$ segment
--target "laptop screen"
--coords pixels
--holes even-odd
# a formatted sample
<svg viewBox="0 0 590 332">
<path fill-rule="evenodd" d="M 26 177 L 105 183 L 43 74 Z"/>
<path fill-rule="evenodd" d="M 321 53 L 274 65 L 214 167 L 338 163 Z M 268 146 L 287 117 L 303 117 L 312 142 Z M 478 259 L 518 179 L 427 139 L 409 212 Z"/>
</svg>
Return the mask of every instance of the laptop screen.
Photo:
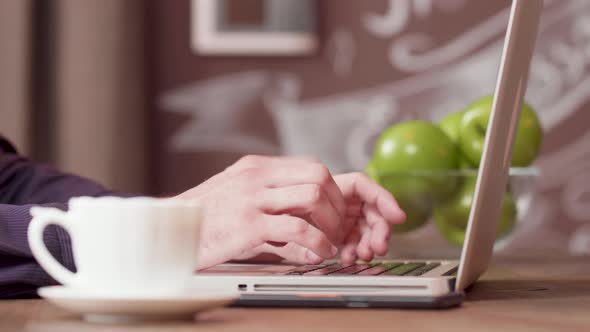
<svg viewBox="0 0 590 332">
<path fill-rule="evenodd" d="M 471 210 L 459 267 L 456 289 L 463 290 L 472 283 L 486 270 L 491 258 L 503 196 L 507 183 L 508 172 L 511 164 L 512 148 L 516 134 L 520 112 L 527 85 L 529 69 L 534 49 L 538 27 L 543 6 L 543 0 L 513 0 L 495 90 L 494 100 L 481 161 Z"/>
</svg>

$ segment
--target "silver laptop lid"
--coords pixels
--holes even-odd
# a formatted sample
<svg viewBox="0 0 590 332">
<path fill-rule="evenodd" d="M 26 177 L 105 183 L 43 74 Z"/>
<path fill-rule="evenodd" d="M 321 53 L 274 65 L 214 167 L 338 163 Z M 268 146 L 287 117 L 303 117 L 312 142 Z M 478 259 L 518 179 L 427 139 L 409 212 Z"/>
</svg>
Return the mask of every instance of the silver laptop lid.
<svg viewBox="0 0 590 332">
<path fill-rule="evenodd" d="M 524 95 L 527 87 L 528 74 L 534 48 L 540 18 L 543 6 L 543 0 L 513 0 L 496 85 L 494 98 L 481 161 L 471 210 L 459 267 L 456 289 L 463 290 L 471 284 L 486 270 L 491 258 L 503 196 L 506 189 L 508 173 L 510 165 L 513 145 Z"/>
</svg>

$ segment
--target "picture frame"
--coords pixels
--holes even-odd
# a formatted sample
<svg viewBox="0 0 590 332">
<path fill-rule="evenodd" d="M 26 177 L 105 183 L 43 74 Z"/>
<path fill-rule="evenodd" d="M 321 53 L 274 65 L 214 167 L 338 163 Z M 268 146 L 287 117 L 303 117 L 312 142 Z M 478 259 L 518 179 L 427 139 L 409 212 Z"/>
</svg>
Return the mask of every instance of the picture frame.
<svg viewBox="0 0 590 332">
<path fill-rule="evenodd" d="M 316 0 L 191 0 L 191 47 L 197 54 L 206 55 L 274 55 L 278 56 L 307 55 L 316 51 L 319 43 L 316 30 L 317 6 Z"/>
</svg>

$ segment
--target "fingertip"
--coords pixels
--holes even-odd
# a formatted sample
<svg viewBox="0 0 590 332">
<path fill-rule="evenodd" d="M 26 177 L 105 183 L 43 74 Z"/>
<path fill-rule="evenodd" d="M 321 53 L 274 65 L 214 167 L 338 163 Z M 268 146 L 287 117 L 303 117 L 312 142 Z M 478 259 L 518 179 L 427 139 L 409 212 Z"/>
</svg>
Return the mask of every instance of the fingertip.
<svg viewBox="0 0 590 332">
<path fill-rule="evenodd" d="M 347 256 L 349 257 L 342 255 L 344 256 L 341 256 L 340 260 L 343 265 L 348 265 L 353 263 L 353 262 L 350 258 L 350 256 Z"/>
<path fill-rule="evenodd" d="M 389 248 L 387 240 L 382 240 L 384 241 L 380 241 L 372 248 L 375 253 L 380 256 L 381 256 L 385 255 L 388 251 Z"/>
<path fill-rule="evenodd" d="M 332 245 L 331 248 L 331 252 L 332 256 L 329 258 L 336 256 L 338 252 L 338 248 L 336 246 Z"/>
<path fill-rule="evenodd" d="M 398 206 L 397 205 L 393 206 L 389 205 L 391 206 L 386 210 L 381 210 L 380 208 L 380 211 L 383 216 L 390 224 L 394 225 L 401 224 L 405 222 L 407 216 L 405 212 Z"/>
<path fill-rule="evenodd" d="M 388 197 L 380 196 L 376 203 L 376 206 L 380 214 L 387 220 L 393 223 L 401 223 L 405 218 L 405 212 L 401 209 L 391 193 L 387 192 Z"/>
<path fill-rule="evenodd" d="M 345 264 L 351 264 L 355 262 L 357 258 L 355 253 L 353 252 L 348 251 L 348 252 L 342 254 L 342 259 Z"/>
<path fill-rule="evenodd" d="M 324 259 L 316 254 L 312 251 L 307 249 L 306 258 L 308 260 L 309 264 L 320 264 Z"/>
<path fill-rule="evenodd" d="M 341 259 L 342 259 L 348 263 L 353 263 L 357 260 L 357 256 L 356 252 L 357 248 L 357 245 L 352 243 L 348 243 L 350 244 L 345 245 L 342 250 L 340 254 Z"/>
<path fill-rule="evenodd" d="M 400 224 L 404 222 L 405 222 L 406 218 L 407 218 L 407 214 L 400 208 L 398 208 L 398 218 L 399 222 L 398 223 Z"/>
<path fill-rule="evenodd" d="M 357 254 L 360 259 L 366 262 L 368 262 L 372 260 L 373 258 L 373 254 L 371 250 L 369 248 L 365 247 L 361 247 L 357 248 Z"/>
<path fill-rule="evenodd" d="M 362 259 L 366 262 L 370 262 L 372 261 L 374 257 L 374 253 L 372 252 L 370 252 L 367 256 Z"/>
</svg>

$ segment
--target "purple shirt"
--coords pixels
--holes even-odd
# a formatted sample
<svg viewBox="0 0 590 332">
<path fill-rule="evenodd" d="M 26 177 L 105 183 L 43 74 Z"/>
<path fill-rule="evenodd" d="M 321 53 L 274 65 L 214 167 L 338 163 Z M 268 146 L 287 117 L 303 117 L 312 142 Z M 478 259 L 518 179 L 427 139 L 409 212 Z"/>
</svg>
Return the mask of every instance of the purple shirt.
<svg viewBox="0 0 590 332">
<path fill-rule="evenodd" d="M 36 296 L 36 288 L 57 283 L 45 273 L 32 256 L 27 239 L 27 230 L 31 217 L 28 210 L 35 205 L 66 209 L 69 198 L 79 196 L 101 196 L 114 194 L 101 186 L 89 180 L 73 175 L 61 173 L 49 167 L 34 163 L 18 155 L 14 149 L 7 141 L 0 137 L 0 298 L 23 298 Z M 63 264 L 71 270 L 75 270 L 69 237 L 63 229 L 51 225 L 45 232 L 45 243 L 52 254 Z"/>
</svg>

